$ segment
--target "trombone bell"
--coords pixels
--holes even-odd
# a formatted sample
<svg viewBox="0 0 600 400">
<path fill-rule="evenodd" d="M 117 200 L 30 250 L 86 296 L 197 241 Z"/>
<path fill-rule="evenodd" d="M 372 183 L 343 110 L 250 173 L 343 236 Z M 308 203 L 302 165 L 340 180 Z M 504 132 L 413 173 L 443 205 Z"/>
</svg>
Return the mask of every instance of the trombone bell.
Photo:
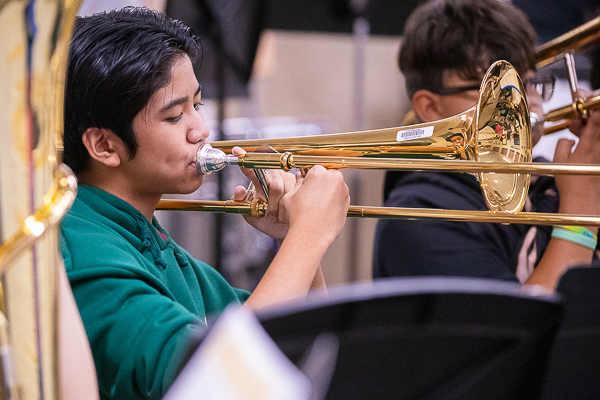
<svg viewBox="0 0 600 400">
<path fill-rule="evenodd" d="M 312 156 L 366 157 L 416 159 L 465 160 L 495 163 L 508 163 L 531 162 L 531 127 L 526 97 L 523 84 L 514 67 L 506 61 L 498 61 L 491 66 L 482 81 L 478 104 L 461 114 L 431 123 L 375 130 L 314 136 L 285 138 L 213 142 L 212 146 L 229 154 L 234 146 L 239 146 L 250 152 L 272 153 L 273 152 Z M 481 172 L 476 174 L 488 208 L 492 211 L 519 212 L 524 206 L 529 186 L 530 175 L 522 173 L 511 174 L 507 173 Z M 205 172 L 199 165 L 199 172 Z"/>
</svg>

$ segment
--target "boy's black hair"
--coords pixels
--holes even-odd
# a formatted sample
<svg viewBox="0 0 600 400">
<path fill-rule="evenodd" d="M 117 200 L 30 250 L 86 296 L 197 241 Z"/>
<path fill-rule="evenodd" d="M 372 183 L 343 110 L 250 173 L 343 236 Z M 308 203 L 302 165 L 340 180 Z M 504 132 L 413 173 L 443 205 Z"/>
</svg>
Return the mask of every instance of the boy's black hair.
<svg viewBox="0 0 600 400">
<path fill-rule="evenodd" d="M 128 7 L 121 9 L 77 18 L 71 41 L 65 96 L 64 125 L 64 161 L 77 174 L 88 167 L 90 156 L 82 141 L 82 135 L 90 127 L 111 129 L 124 143 L 131 158 L 137 152 L 137 141 L 132 128 L 133 119 L 147 105 L 153 93 L 169 84 L 171 77 L 171 67 L 178 58 L 188 55 L 194 66 L 201 61 L 201 48 L 198 39 L 189 27 L 179 21 L 168 18 L 159 12 L 140 7 Z"/>
<path fill-rule="evenodd" d="M 527 16 L 519 9 L 507 1 L 497 0 L 431 0 L 416 9 L 407 20 L 398 59 L 400 68 L 405 78 L 407 91 L 410 98 L 417 90 L 424 89 L 434 92 L 443 88 L 444 71 L 453 71 L 466 80 L 480 80 L 494 61 L 505 60 L 511 63 L 522 76 L 528 71 L 535 71 L 535 33 Z"/>
</svg>

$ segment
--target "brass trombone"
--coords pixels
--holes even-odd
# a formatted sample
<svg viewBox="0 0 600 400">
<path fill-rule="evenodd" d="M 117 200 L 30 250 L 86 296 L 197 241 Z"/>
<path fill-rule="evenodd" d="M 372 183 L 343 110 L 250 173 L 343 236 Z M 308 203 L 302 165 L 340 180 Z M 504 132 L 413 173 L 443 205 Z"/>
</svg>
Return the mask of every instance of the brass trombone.
<svg viewBox="0 0 600 400">
<path fill-rule="evenodd" d="M 587 165 L 563 165 L 532 163 L 529 113 L 523 84 L 515 70 L 506 60 L 493 63 L 482 81 L 478 104 L 461 114 L 432 123 L 384 129 L 327 135 L 273 139 L 215 142 L 212 149 L 208 146 L 199 147 L 197 163 L 198 171 L 206 174 L 230 164 L 238 164 L 253 169 L 307 167 L 318 164 L 334 168 L 365 168 L 476 172 L 489 211 L 469 212 L 450 210 L 408 209 L 350 206 L 348 216 L 411 219 L 433 218 L 449 220 L 512 223 L 600 225 L 600 217 L 530 213 L 520 213 L 525 202 L 531 174 L 550 174 L 563 173 L 600 175 L 600 167 Z M 258 202 L 161 200 L 158 209 L 192 210 L 259 215 L 264 214 L 265 205 Z M 259 154 L 248 153 L 240 157 L 228 156 L 234 146 L 239 146 L 250 152 L 263 152 Z M 464 143 L 459 151 L 452 141 L 453 137 Z"/>
</svg>

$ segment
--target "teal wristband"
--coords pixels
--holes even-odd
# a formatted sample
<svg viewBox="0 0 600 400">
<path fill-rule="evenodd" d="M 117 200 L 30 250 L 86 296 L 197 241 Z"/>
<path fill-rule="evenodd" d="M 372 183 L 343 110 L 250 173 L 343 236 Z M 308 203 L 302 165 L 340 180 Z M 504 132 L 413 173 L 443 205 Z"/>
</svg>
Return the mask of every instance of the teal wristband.
<svg viewBox="0 0 600 400">
<path fill-rule="evenodd" d="M 574 232 L 571 230 L 566 230 L 561 227 L 555 226 L 552 232 L 552 237 L 559 238 L 565 240 L 584 246 L 593 250 L 595 250 L 597 243 L 597 239 L 586 235 L 584 233 Z"/>
<path fill-rule="evenodd" d="M 597 241 L 597 235 L 595 234 L 590 230 L 584 227 L 578 226 L 567 226 L 558 225 L 553 227 L 556 228 L 564 230 L 573 232 L 578 234 L 582 234 L 591 238 L 592 238 Z"/>
</svg>

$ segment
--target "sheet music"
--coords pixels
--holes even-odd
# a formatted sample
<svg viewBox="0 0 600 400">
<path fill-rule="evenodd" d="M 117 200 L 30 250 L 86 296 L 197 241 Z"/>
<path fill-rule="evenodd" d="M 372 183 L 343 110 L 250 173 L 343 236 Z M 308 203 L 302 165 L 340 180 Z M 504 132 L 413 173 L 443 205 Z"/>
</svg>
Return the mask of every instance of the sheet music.
<svg viewBox="0 0 600 400">
<path fill-rule="evenodd" d="M 311 393 L 311 386 L 308 379 L 279 349 L 262 327 L 252 312 L 245 307 L 236 307 L 230 306 L 220 317 L 211 331 L 185 367 L 163 399 L 168 400 L 209 399 L 231 400 L 309 400 Z"/>
</svg>

